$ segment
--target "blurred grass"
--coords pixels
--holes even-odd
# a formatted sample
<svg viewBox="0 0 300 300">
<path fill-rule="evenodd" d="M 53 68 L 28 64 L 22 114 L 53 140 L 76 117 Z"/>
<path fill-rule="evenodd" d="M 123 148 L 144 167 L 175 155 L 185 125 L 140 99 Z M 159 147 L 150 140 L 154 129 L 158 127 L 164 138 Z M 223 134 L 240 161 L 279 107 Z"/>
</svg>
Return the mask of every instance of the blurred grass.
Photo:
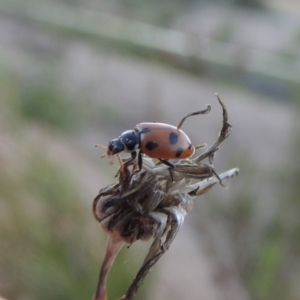
<svg viewBox="0 0 300 300">
<path fill-rule="evenodd" d="M 61 167 L 55 165 L 42 154 L 36 151 L 32 151 L 31 156 L 28 160 L 27 168 L 20 178 L 16 179 L 14 175 L 10 176 L 2 170 L 1 183 L 1 206 L 5 211 L 0 220 L 1 226 L 0 236 L 1 242 L 0 255 L 1 275 L 1 283 L 5 282 L 4 293 L 9 299 L 21 299 L 25 295 L 30 299 L 84 299 L 89 298 L 94 288 L 97 271 L 96 257 L 92 257 L 91 244 L 86 231 L 91 215 L 89 206 L 85 205 L 79 197 L 75 182 L 71 181 Z"/>
<path fill-rule="evenodd" d="M 33 83 L 25 83 L 22 90 L 21 109 L 21 114 L 26 118 L 37 121 L 63 131 L 74 132 L 80 127 L 80 115 L 75 101 L 70 101 L 65 98 L 68 96 L 57 90 L 58 85 L 49 78 L 49 80 L 46 84 L 44 77 L 42 83 L 36 81 Z"/>
<path fill-rule="evenodd" d="M 279 275 L 280 267 L 283 257 L 281 246 L 277 241 L 279 240 L 269 237 L 260 246 L 257 253 L 257 260 L 255 270 L 252 276 L 250 283 L 255 294 L 255 298 L 262 299 L 281 299 L 286 297 L 286 293 L 283 288 L 282 282 Z"/>
<path fill-rule="evenodd" d="M 33 81 L 28 77 L 16 76 L 14 72 L 2 66 L 0 71 L 2 98 L 0 105 L 0 118 L 2 142 L 0 146 L 0 265 L 0 295 L 12 299 L 90 299 L 94 293 L 107 238 L 97 237 L 96 229 L 101 230 L 94 219 L 91 210 L 92 199 L 82 199 L 81 184 L 75 174 L 71 174 L 66 165 L 55 162 L 30 136 L 30 128 L 37 126 L 47 135 L 49 131 L 55 136 L 68 136 L 68 141 L 83 120 L 88 117 L 88 110 L 79 111 L 82 105 L 70 99 L 59 90 L 59 86 L 52 77 L 43 76 Z M 124 293 L 126 285 L 132 280 L 134 270 L 130 267 L 131 273 L 121 265 L 115 267 L 112 273 L 109 290 L 115 299 Z M 100 108 L 107 121 L 112 113 L 109 107 Z M 124 260 L 129 251 L 125 251 L 120 258 Z M 52 143 L 60 143 L 60 139 L 53 139 Z M 93 116 L 97 118 L 98 109 Z"/>
<path fill-rule="evenodd" d="M 299 153 L 300 139 L 300 124 L 299 122 L 300 104 L 297 97 L 294 98 L 294 113 L 292 143 L 286 148 L 287 161 L 284 167 L 280 167 L 274 166 L 274 171 L 268 175 L 275 188 L 277 199 L 273 199 L 276 212 L 271 220 L 265 224 L 265 229 L 260 233 L 261 237 L 259 242 L 255 248 L 255 252 L 251 259 L 253 263 L 247 276 L 246 282 L 253 299 L 269 300 L 268 299 L 278 300 L 282 299 L 295 300 L 299 299 L 299 289 L 300 267 L 299 263 L 300 253 L 300 220 L 299 216 L 300 210 L 300 164 L 297 158 Z M 266 199 L 260 199 L 261 202 Z"/>
</svg>

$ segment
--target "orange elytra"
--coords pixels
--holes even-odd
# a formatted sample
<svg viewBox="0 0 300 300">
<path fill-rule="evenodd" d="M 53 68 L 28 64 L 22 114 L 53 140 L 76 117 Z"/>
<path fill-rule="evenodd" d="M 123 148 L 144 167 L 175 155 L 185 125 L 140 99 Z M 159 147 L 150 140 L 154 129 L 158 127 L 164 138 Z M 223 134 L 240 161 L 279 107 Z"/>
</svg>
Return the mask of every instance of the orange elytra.
<svg viewBox="0 0 300 300">
<path fill-rule="evenodd" d="M 106 155 L 110 156 L 122 152 L 122 151 L 131 153 L 131 159 L 125 163 L 132 162 L 138 155 L 138 161 L 139 171 L 142 167 L 142 153 L 152 158 L 156 158 L 167 165 L 171 168 L 175 167 L 167 159 L 182 159 L 187 158 L 193 155 L 195 151 L 195 147 L 191 142 L 187 134 L 180 129 L 186 119 L 191 116 L 208 113 L 211 109 L 211 105 L 207 105 L 207 109 L 205 110 L 193 112 L 189 113 L 183 117 L 177 126 L 173 126 L 165 123 L 147 122 L 140 123 L 135 126 L 134 129 L 125 131 L 117 138 L 110 141 L 107 150 Z"/>
</svg>

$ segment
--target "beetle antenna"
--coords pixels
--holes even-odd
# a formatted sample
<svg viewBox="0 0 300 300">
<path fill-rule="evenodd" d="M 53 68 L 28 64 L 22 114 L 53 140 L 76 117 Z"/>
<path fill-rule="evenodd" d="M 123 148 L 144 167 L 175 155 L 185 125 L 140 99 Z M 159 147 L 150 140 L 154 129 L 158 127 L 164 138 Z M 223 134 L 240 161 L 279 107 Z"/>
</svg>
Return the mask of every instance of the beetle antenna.
<svg viewBox="0 0 300 300">
<path fill-rule="evenodd" d="M 211 105 L 207 104 L 207 108 L 205 110 L 197 111 L 189 113 L 181 119 L 181 120 L 177 126 L 177 130 L 179 130 L 183 124 L 186 119 L 191 116 L 202 114 L 206 114 L 210 112 L 211 110 Z"/>
<path fill-rule="evenodd" d="M 108 147 L 101 144 L 96 144 L 95 147 L 99 147 L 103 148 L 107 150 Z M 108 156 L 107 152 L 106 152 L 99 157 L 102 158 Z"/>
<path fill-rule="evenodd" d="M 99 147 L 107 149 L 108 147 L 101 144 L 96 144 L 95 147 Z"/>
</svg>

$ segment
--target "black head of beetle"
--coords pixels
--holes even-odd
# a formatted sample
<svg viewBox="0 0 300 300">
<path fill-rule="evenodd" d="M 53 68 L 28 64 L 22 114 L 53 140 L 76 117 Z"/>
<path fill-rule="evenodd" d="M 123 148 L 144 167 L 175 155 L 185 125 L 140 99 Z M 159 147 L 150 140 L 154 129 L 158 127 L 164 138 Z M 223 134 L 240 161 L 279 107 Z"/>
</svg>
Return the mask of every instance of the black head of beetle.
<svg viewBox="0 0 300 300">
<path fill-rule="evenodd" d="M 109 155 L 113 155 L 119 153 L 123 151 L 128 152 L 132 152 L 136 151 L 139 147 L 140 143 L 140 133 L 132 130 L 128 130 L 128 131 L 123 132 L 119 138 L 111 140 L 109 143 L 107 151 L 108 156 Z"/>
</svg>

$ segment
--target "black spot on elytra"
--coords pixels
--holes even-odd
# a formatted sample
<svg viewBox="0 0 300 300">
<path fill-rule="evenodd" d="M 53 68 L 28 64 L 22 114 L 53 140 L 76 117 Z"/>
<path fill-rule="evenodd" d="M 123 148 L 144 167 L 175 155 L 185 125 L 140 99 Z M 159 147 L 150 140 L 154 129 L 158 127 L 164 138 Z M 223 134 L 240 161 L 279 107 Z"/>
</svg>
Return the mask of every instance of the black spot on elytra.
<svg viewBox="0 0 300 300">
<path fill-rule="evenodd" d="M 189 144 L 188 149 L 191 150 L 192 148 L 192 144 Z"/>
<path fill-rule="evenodd" d="M 148 141 L 150 142 L 147 142 L 145 146 L 147 150 L 148 149 L 149 151 L 153 150 L 158 147 L 158 144 L 152 141 Z"/>
<path fill-rule="evenodd" d="M 178 141 L 178 134 L 174 132 L 171 132 L 169 136 L 169 140 L 170 144 L 175 145 Z"/>
<path fill-rule="evenodd" d="M 182 149 L 184 148 L 178 148 L 175 155 L 177 159 L 178 158 L 182 155 L 182 154 L 184 150 Z"/>
</svg>

